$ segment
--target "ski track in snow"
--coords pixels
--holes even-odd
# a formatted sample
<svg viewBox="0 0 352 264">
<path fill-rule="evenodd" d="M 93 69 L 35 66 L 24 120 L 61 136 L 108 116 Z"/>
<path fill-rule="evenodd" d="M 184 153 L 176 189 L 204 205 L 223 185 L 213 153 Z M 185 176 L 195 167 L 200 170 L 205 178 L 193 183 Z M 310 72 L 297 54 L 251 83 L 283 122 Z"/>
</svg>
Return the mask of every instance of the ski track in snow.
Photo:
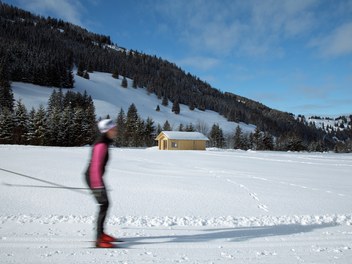
<svg viewBox="0 0 352 264">
<path fill-rule="evenodd" d="M 260 203 L 260 200 L 255 192 L 251 192 L 251 190 L 243 184 L 237 182 L 231 179 L 225 177 L 225 180 L 230 183 L 235 185 L 245 190 L 246 193 L 258 203 L 257 208 L 258 208 L 266 212 L 269 212 L 268 207 L 267 205 Z M 205 171 L 214 177 L 221 179 L 223 179 L 222 174 L 230 174 L 232 175 L 237 173 L 239 172 L 233 172 L 219 171 L 215 171 L 211 170 L 209 171 Z M 196 170 L 205 170 L 199 167 L 195 167 Z"/>
</svg>

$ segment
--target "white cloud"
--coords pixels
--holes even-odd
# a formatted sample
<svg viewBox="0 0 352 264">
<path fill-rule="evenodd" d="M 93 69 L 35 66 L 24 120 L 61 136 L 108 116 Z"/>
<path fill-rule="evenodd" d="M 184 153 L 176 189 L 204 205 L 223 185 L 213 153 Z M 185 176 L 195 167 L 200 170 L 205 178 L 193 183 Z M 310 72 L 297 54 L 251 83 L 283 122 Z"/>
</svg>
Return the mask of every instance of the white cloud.
<svg viewBox="0 0 352 264">
<path fill-rule="evenodd" d="M 183 66 L 190 66 L 197 69 L 201 70 L 205 70 L 205 71 L 213 68 L 217 66 L 220 62 L 218 59 L 216 59 L 208 57 L 194 56 L 196 57 L 189 57 L 178 61 L 178 65 L 179 64 Z"/>
<path fill-rule="evenodd" d="M 24 8 L 36 14 L 46 16 L 51 16 L 59 18 L 77 25 L 83 26 L 82 16 L 82 12 L 85 10 L 82 4 L 77 0 L 76 1 L 64 0 L 56 1 L 58 0 L 18 0 Z"/>
<path fill-rule="evenodd" d="M 352 21 L 341 25 L 333 30 L 331 33 L 325 36 L 313 39 L 310 43 L 310 46 L 313 47 L 318 48 L 320 55 L 324 57 L 337 57 L 349 54 L 352 54 Z"/>
<path fill-rule="evenodd" d="M 195 50 L 203 50 L 214 54 L 231 55 L 231 54 L 251 56 L 271 56 L 280 57 L 285 53 L 283 47 L 283 41 L 291 38 L 310 33 L 315 24 L 314 16 L 311 10 L 320 1 L 314 0 L 305 0 L 283 1 L 272 0 L 260 1 L 249 0 L 247 1 L 210 1 L 200 0 L 186 1 L 181 0 L 177 1 L 161 1 L 157 4 L 156 10 L 171 26 L 175 28 L 175 32 L 182 32 L 176 37 L 180 40 L 190 46 Z"/>
</svg>

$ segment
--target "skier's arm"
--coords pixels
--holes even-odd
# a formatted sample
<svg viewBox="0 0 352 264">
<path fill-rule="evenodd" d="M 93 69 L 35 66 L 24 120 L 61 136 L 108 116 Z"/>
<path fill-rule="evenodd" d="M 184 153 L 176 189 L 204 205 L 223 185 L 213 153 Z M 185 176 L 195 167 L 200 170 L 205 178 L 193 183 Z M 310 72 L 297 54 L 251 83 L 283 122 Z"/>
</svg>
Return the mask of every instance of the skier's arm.
<svg viewBox="0 0 352 264">
<path fill-rule="evenodd" d="M 90 178 L 91 188 L 94 189 L 104 188 L 104 186 L 102 180 L 103 169 L 105 157 L 107 152 L 107 148 L 106 144 L 100 143 L 94 146 L 93 153 L 89 174 L 90 174 Z"/>
</svg>

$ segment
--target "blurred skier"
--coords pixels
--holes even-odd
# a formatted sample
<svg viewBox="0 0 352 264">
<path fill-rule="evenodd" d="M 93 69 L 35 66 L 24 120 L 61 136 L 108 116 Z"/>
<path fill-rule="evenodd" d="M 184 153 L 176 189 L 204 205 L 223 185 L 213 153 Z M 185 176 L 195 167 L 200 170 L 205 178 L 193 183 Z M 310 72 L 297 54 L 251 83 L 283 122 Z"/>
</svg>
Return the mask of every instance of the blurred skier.
<svg viewBox="0 0 352 264">
<path fill-rule="evenodd" d="M 116 238 L 108 235 L 104 232 L 104 228 L 105 220 L 109 206 L 109 201 L 105 185 L 103 179 L 104 172 L 109 158 L 109 146 L 117 135 L 117 131 L 116 124 L 110 119 L 103 119 L 98 124 L 98 128 L 101 134 L 100 135 L 95 142 L 92 148 L 92 152 L 90 161 L 87 170 L 85 174 L 87 183 L 91 190 L 96 200 L 100 207 L 98 213 L 97 226 L 96 247 L 105 248 L 109 248 L 113 247 L 112 242 L 117 242 Z"/>
</svg>

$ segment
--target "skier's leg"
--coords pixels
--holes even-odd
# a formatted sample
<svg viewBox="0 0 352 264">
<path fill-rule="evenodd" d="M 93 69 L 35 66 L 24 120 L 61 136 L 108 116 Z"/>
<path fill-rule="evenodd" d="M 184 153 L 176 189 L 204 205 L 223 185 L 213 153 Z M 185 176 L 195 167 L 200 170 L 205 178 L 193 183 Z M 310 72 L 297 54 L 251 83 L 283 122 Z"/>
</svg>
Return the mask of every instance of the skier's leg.
<svg viewBox="0 0 352 264">
<path fill-rule="evenodd" d="M 104 232 L 104 225 L 107 213 L 109 206 L 109 202 L 106 190 L 105 189 L 94 190 L 93 192 L 96 199 L 99 204 L 99 211 L 97 221 L 97 240 L 99 239 Z"/>
</svg>

